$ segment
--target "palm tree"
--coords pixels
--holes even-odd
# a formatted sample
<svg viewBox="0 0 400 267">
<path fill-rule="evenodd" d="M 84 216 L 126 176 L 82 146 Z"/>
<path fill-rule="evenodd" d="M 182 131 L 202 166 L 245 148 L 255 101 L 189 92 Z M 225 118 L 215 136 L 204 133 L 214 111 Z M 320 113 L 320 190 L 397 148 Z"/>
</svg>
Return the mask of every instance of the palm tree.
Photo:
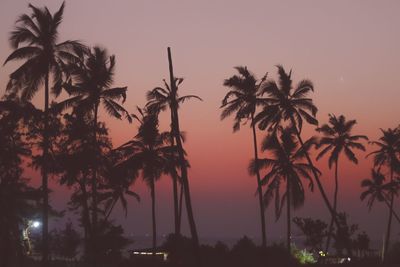
<svg viewBox="0 0 400 267">
<path fill-rule="evenodd" d="M 329 168 L 331 169 L 333 164 L 335 165 L 335 186 L 333 204 L 334 213 L 337 213 L 338 183 L 339 156 L 343 152 L 350 161 L 358 165 L 358 161 L 352 149 L 357 149 L 365 151 L 365 146 L 356 141 L 363 139 L 368 140 L 367 136 L 361 135 L 351 135 L 351 132 L 357 120 L 352 120 L 346 121 L 345 117 L 341 114 L 339 117 L 329 114 L 329 123 L 323 125 L 319 128 L 315 129 L 323 135 L 317 144 L 317 148 L 324 148 L 318 153 L 317 160 L 318 160 L 331 151 L 328 163 Z M 326 251 L 328 251 L 333 228 L 333 216 L 330 223 L 326 246 Z"/>
<path fill-rule="evenodd" d="M 49 105 L 50 78 L 52 78 L 52 84 L 51 89 L 55 96 L 59 95 L 61 91 L 61 85 L 64 78 L 64 67 L 67 62 L 76 62 L 82 55 L 85 47 L 77 41 L 67 41 L 58 43 L 58 27 L 62 21 L 64 8 L 64 2 L 56 13 L 51 14 L 47 7 L 39 8 L 29 4 L 32 14 L 23 14 L 17 19 L 15 29 L 10 33 L 9 41 L 14 50 L 6 59 L 4 65 L 8 62 L 21 59 L 26 61 L 11 74 L 7 87 L 7 91 L 20 93 L 22 100 L 31 100 L 44 83 L 44 105 L 45 123 L 43 157 L 48 158 L 48 129 L 47 121 Z M 48 253 L 48 214 L 49 210 L 48 187 L 48 170 L 46 163 L 42 168 L 43 211 L 43 259 L 44 265 L 47 265 Z"/>
<path fill-rule="evenodd" d="M 126 218 L 128 211 L 128 203 L 127 196 L 133 197 L 136 201 L 140 202 L 140 196 L 135 192 L 129 189 L 132 183 L 130 177 L 121 177 L 119 172 L 116 172 L 114 167 L 116 163 L 117 159 L 113 159 L 108 162 L 106 169 L 106 183 L 104 187 L 107 191 L 103 194 L 102 198 L 106 200 L 104 207 L 104 219 L 106 222 L 114 209 L 117 202 L 120 202 L 122 208 Z M 107 155 L 109 157 L 113 155 Z"/>
<path fill-rule="evenodd" d="M 151 112 L 158 112 L 165 111 L 166 109 L 171 107 L 172 102 L 172 93 L 171 88 L 165 80 L 163 80 L 165 88 L 157 87 L 147 92 L 146 96 L 147 100 L 146 108 Z M 174 218 L 175 234 L 179 235 L 181 222 L 179 214 L 180 214 L 180 210 L 178 196 L 178 189 L 179 175 L 171 168 L 171 175 L 173 187 Z M 195 95 L 190 95 L 180 96 L 176 95 L 178 106 L 184 102 L 191 99 L 197 99 L 201 101 L 203 100 Z M 171 146 L 175 146 L 172 123 L 174 120 L 173 116 L 173 112 L 170 108 L 171 134 Z M 174 82 L 177 88 L 183 81 L 183 78 L 174 78 Z M 181 182 L 181 196 L 182 194 L 182 184 Z"/>
<path fill-rule="evenodd" d="M 385 130 L 381 129 L 382 135 L 379 139 L 379 141 L 374 141 L 370 143 L 377 146 L 378 146 L 378 150 L 376 150 L 367 155 L 368 156 L 373 155 L 374 166 L 378 168 L 378 172 L 383 166 L 388 168 L 389 172 L 389 182 L 393 184 L 394 178 L 394 172 L 398 171 L 400 167 L 399 157 L 400 149 L 400 131 L 397 129 L 390 129 Z M 387 229 L 385 238 L 383 256 L 383 260 L 385 259 L 387 252 L 389 248 L 391 227 L 393 213 L 394 195 L 393 190 L 389 195 L 390 208 Z"/>
<path fill-rule="evenodd" d="M 168 100 L 169 98 L 168 105 L 171 112 L 171 130 L 174 141 L 172 145 L 176 144 L 176 147 L 178 154 L 177 162 L 178 160 L 180 167 L 180 173 L 182 185 L 186 206 L 187 215 L 192 239 L 195 246 L 196 252 L 198 252 L 199 244 L 198 236 L 192 208 L 188 175 L 188 170 L 189 165 L 185 157 L 185 152 L 183 146 L 183 142 L 180 128 L 179 119 L 179 114 L 178 110 L 180 105 L 184 100 L 182 99 L 195 98 L 202 100 L 196 96 L 188 96 L 180 98 L 178 94 L 178 88 L 179 84 L 184 80 L 180 79 L 176 79 L 173 72 L 173 66 L 172 62 L 171 49 L 167 47 L 169 67 L 170 82 L 164 95 L 165 96 L 169 95 Z M 156 90 L 160 91 L 159 89 Z"/>
<path fill-rule="evenodd" d="M 376 170 L 372 169 L 371 172 L 371 178 L 369 179 L 367 178 L 362 180 L 361 186 L 367 189 L 362 192 L 360 198 L 362 201 L 368 197 L 367 205 L 370 211 L 376 200 L 379 202 L 384 202 L 388 208 L 393 214 L 398 222 L 400 223 L 400 218 L 394 210 L 391 210 L 389 199 L 391 194 L 396 194 L 399 187 L 399 182 L 396 181 L 385 183 L 384 184 L 385 178 L 383 174 Z"/>
<path fill-rule="evenodd" d="M 239 75 L 234 75 L 224 81 L 224 85 L 231 89 L 225 96 L 222 102 L 221 108 L 223 108 L 221 119 L 222 120 L 235 113 L 235 116 L 233 129 L 234 133 L 240 129 L 240 125 L 244 122 L 250 121 L 251 123 L 253 138 L 254 156 L 255 162 L 257 165 L 258 160 L 257 141 L 254 119 L 256 108 L 266 104 L 265 99 L 262 97 L 263 93 L 260 89 L 264 82 L 267 76 L 267 74 L 258 82 L 256 78 L 246 67 L 239 66 L 234 68 L 238 71 Z M 263 196 L 260 174 L 256 164 L 255 168 L 255 173 L 257 180 L 257 188 L 259 201 L 261 221 L 262 247 L 266 247 L 265 211 L 263 200 Z"/>
<path fill-rule="evenodd" d="M 258 167 L 263 168 L 268 168 L 269 170 L 262 180 L 262 184 L 267 186 L 264 196 L 264 200 L 267 205 L 275 198 L 275 212 L 278 220 L 284 204 L 286 201 L 287 213 L 287 248 L 290 253 L 291 249 L 291 205 L 295 210 L 304 204 L 305 194 L 303 184 L 301 178 L 305 178 L 309 183 L 310 190 L 313 190 L 313 183 L 311 174 L 314 172 L 319 173 L 319 170 L 304 161 L 306 153 L 296 140 L 292 128 L 285 128 L 278 137 L 278 133 L 267 136 L 262 143 L 262 151 L 267 151 L 272 157 L 260 159 L 257 167 L 255 159 L 251 162 L 249 170 L 254 174 Z M 283 182 L 286 182 L 285 193 L 280 198 L 280 187 Z"/>
<path fill-rule="evenodd" d="M 268 98 L 267 100 L 268 104 L 262 111 L 255 116 L 254 123 L 258 123 L 258 127 L 262 130 L 268 129 L 273 132 L 278 131 L 282 125 L 288 124 L 293 128 L 301 146 L 305 150 L 316 141 L 312 138 L 306 143 L 304 143 L 301 136 L 301 132 L 304 120 L 311 125 L 319 125 L 316 118 L 317 108 L 314 104 L 311 98 L 306 97 L 315 90 L 311 81 L 307 80 L 302 80 L 293 88 L 291 76 L 291 70 L 288 74 L 281 65 L 277 65 L 278 70 L 279 80 L 278 84 L 273 80 L 267 80 L 262 87 L 262 91 L 267 94 Z M 341 227 L 334 210 L 328 198 L 319 178 L 318 172 L 313 167 L 312 171 L 313 175 L 323 199 L 331 215 L 334 219 L 334 222 L 338 229 Z M 305 154 L 308 164 L 314 166 L 312 161 L 308 153 Z M 348 250 L 351 253 L 350 247 Z"/>
<path fill-rule="evenodd" d="M 140 126 L 137 134 L 134 139 L 124 144 L 117 149 L 123 157 L 116 165 L 116 170 L 125 171 L 135 178 L 140 170 L 143 180 L 146 182 L 150 189 L 152 205 L 152 213 L 153 249 L 155 250 L 157 246 L 156 221 L 155 198 L 155 184 L 162 174 L 169 174 L 168 162 L 171 161 L 171 157 L 176 157 L 176 153 L 172 153 L 175 148 L 170 146 L 169 141 L 171 140 L 169 132 L 160 133 L 158 127 L 158 113 L 149 113 L 140 109 L 138 109 L 142 116 L 141 120 L 138 116 L 134 116 L 140 121 Z"/>
<path fill-rule="evenodd" d="M 96 46 L 88 53 L 81 64 L 68 65 L 71 75 L 71 79 L 64 86 L 66 90 L 72 97 L 64 101 L 58 105 L 66 107 L 71 106 L 75 107 L 76 112 L 84 114 L 88 114 L 91 120 L 92 129 L 93 147 L 96 149 L 98 125 L 98 112 L 101 103 L 109 115 L 116 118 L 121 119 L 124 115 L 131 123 L 131 118 L 128 112 L 118 101 L 122 99 L 122 103 L 126 100 L 126 95 L 127 87 L 112 87 L 114 77 L 115 63 L 115 55 L 109 56 L 106 50 Z M 94 157 L 92 169 L 92 213 L 93 235 L 96 236 L 97 218 L 97 208 L 98 204 L 97 195 L 97 161 Z M 94 152 L 94 155 L 98 155 L 99 153 Z"/>
<path fill-rule="evenodd" d="M 189 227 L 191 232 L 191 236 L 195 247 L 197 261 L 200 266 L 199 244 L 199 240 L 192 207 L 188 175 L 188 171 L 187 170 L 189 166 L 185 157 L 185 152 L 183 146 L 183 142 L 180 128 L 178 108 L 179 108 L 178 93 L 178 86 L 175 77 L 174 78 L 172 59 L 170 46 L 167 49 L 168 54 L 169 70 L 170 77 L 171 95 L 171 102 L 170 109 L 172 112 L 171 118 L 174 120 L 171 123 L 173 131 L 173 135 L 175 140 L 178 154 L 178 161 L 180 165 L 180 169 L 181 177 L 184 193 L 186 208 L 188 219 Z"/>
</svg>

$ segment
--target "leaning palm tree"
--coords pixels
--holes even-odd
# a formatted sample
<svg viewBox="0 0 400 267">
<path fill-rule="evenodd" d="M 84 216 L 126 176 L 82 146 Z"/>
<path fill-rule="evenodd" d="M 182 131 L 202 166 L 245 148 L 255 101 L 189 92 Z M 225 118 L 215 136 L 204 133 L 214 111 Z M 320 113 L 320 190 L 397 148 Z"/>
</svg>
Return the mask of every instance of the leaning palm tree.
<svg viewBox="0 0 400 267">
<path fill-rule="evenodd" d="M 42 8 L 38 8 L 30 4 L 31 14 L 21 14 L 17 20 L 15 28 L 11 33 L 9 39 L 11 45 L 14 50 L 5 61 L 5 63 L 16 60 L 26 60 L 23 64 L 10 74 L 10 79 L 7 86 L 7 91 L 20 94 L 23 100 L 31 100 L 44 83 L 44 110 L 45 124 L 43 136 L 44 141 L 43 154 L 44 159 L 48 157 L 48 124 L 49 94 L 51 89 L 55 96 L 60 95 L 62 82 L 65 78 L 64 68 L 67 63 L 73 62 L 77 62 L 85 50 L 83 45 L 77 41 L 72 41 L 58 42 L 58 30 L 63 18 L 64 2 L 56 13 L 51 14 L 47 7 Z M 45 164 L 42 168 L 43 212 L 43 257 L 44 265 L 47 265 L 48 255 L 48 214 L 49 210 L 48 187 L 48 166 Z"/>
<path fill-rule="evenodd" d="M 165 80 L 163 80 L 164 84 L 164 88 L 160 87 L 157 87 L 151 90 L 146 93 L 147 101 L 146 108 L 151 112 L 158 112 L 165 111 L 168 107 L 170 110 L 171 131 L 171 146 L 175 146 L 172 123 L 174 120 L 173 116 L 173 112 L 170 108 L 172 103 L 172 93 L 171 88 Z M 181 213 L 179 208 L 178 191 L 178 187 L 179 177 L 178 173 L 171 169 L 171 174 L 173 189 L 174 216 L 175 234 L 180 235 L 181 222 L 179 214 Z M 175 95 L 178 106 L 188 100 L 192 99 L 196 99 L 202 101 L 202 99 L 195 95 L 187 95 L 183 96 Z M 174 78 L 174 82 L 177 88 L 183 81 L 183 78 Z M 181 182 L 181 196 L 183 188 Z"/>
<path fill-rule="evenodd" d="M 307 80 L 301 80 L 294 88 L 292 84 L 291 71 L 288 74 L 281 65 L 277 65 L 278 70 L 279 80 L 278 84 L 273 80 L 267 80 L 261 90 L 267 94 L 269 104 L 259 113 L 255 116 L 254 120 L 262 131 L 266 129 L 273 132 L 278 131 L 282 125 L 289 124 L 293 129 L 301 145 L 305 150 L 308 146 L 312 145 L 315 140 L 311 139 L 306 143 L 304 143 L 301 134 L 303 124 L 304 120 L 311 125 L 319 125 L 316 117 L 317 109 L 312 100 L 308 95 L 315 90 L 311 81 Z M 312 169 L 313 175 L 323 199 L 331 215 L 334 219 L 334 222 L 339 230 L 341 226 L 334 210 L 327 196 L 319 177 L 318 173 Z M 309 165 L 314 166 L 310 156 L 307 152 L 305 155 Z M 351 253 L 350 247 L 347 252 Z"/>
<path fill-rule="evenodd" d="M 98 113 L 101 104 L 104 107 L 106 112 L 112 117 L 120 119 L 124 117 L 131 123 L 131 118 L 128 112 L 118 101 L 125 102 L 127 87 L 112 87 L 114 79 L 115 63 L 115 55 L 108 56 L 107 50 L 96 46 L 86 55 L 80 64 L 73 64 L 68 66 L 71 77 L 63 86 L 72 97 L 58 104 L 61 107 L 67 107 L 72 106 L 77 114 L 87 117 L 92 127 L 92 136 L 93 148 L 97 150 L 97 133 L 99 129 L 98 122 Z M 98 164 L 97 164 L 99 152 L 94 151 L 94 157 L 91 168 L 92 177 L 91 181 L 92 191 L 92 235 L 93 247 L 96 243 L 96 239 L 98 216 L 97 181 Z"/>
<path fill-rule="evenodd" d="M 160 178 L 162 174 L 169 174 L 168 162 L 177 154 L 171 152 L 176 149 L 170 146 L 170 133 L 168 132 L 160 133 L 158 127 L 158 113 L 148 113 L 139 109 L 142 116 L 141 120 L 138 116 L 134 116 L 140 121 L 140 126 L 137 134 L 134 139 L 124 144 L 117 149 L 122 156 L 122 158 L 117 164 L 115 168 L 121 173 L 125 172 L 135 176 L 140 171 L 143 179 L 149 187 L 151 196 L 152 206 L 152 228 L 153 236 L 152 241 L 153 249 L 155 250 L 157 246 L 156 216 L 155 185 L 156 181 Z"/>
<path fill-rule="evenodd" d="M 224 86 L 229 87 L 230 91 L 225 96 L 222 102 L 221 108 L 223 108 L 221 119 L 222 120 L 233 114 L 235 114 L 233 129 L 234 133 L 239 130 L 241 124 L 250 121 L 252 129 L 254 156 L 255 162 L 257 165 L 258 159 L 257 139 L 254 121 L 255 112 L 258 106 L 265 106 L 266 103 L 264 98 L 262 98 L 263 93 L 260 89 L 266 79 L 267 73 L 259 82 L 256 78 L 246 67 L 239 66 L 234 68 L 238 71 L 239 75 L 234 75 L 224 81 Z M 255 173 L 257 180 L 257 188 L 259 201 L 261 221 L 262 247 L 266 247 L 265 211 L 263 200 L 263 197 L 260 173 L 256 164 L 255 169 Z"/>
<path fill-rule="evenodd" d="M 170 76 L 169 91 L 170 96 L 169 101 L 169 108 L 171 112 L 171 129 L 174 141 L 177 150 L 178 156 L 177 160 L 180 166 L 180 173 L 181 179 L 184 195 L 189 226 L 192 238 L 197 256 L 199 256 L 198 252 L 199 244 L 197 229 L 195 222 L 191 201 L 190 189 L 188 175 L 188 166 L 183 146 L 183 142 L 180 128 L 179 113 L 178 111 L 180 104 L 178 93 L 178 86 L 181 81 L 175 78 L 173 71 L 173 66 L 172 61 L 171 50 L 168 46 L 167 51 L 168 53 L 169 71 Z"/>
<path fill-rule="evenodd" d="M 398 222 L 400 223 L 400 219 L 396 212 L 391 208 L 389 199 L 390 199 L 391 194 L 397 194 L 398 189 L 400 185 L 398 181 L 389 182 L 384 184 L 385 178 L 383 174 L 376 170 L 372 169 L 371 174 L 371 178 L 367 178 L 361 181 L 361 187 L 366 188 L 366 190 L 362 192 L 360 198 L 362 201 L 368 197 L 367 205 L 370 211 L 372 207 L 376 200 L 379 202 L 384 202 L 388 208 L 393 214 Z"/>
<path fill-rule="evenodd" d="M 357 149 L 365 151 L 364 145 L 358 142 L 356 142 L 362 139 L 367 140 L 369 139 L 363 135 L 351 135 L 351 132 L 357 120 L 352 120 L 346 121 L 345 117 L 341 114 L 339 117 L 329 114 L 329 123 L 315 129 L 323 135 L 317 144 L 317 148 L 322 148 L 317 157 L 317 161 L 329 152 L 330 152 L 328 163 L 330 170 L 334 164 L 335 166 L 335 186 L 333 204 L 334 213 L 337 213 L 337 204 L 339 185 L 338 180 L 339 158 L 341 153 L 343 152 L 347 158 L 347 159 L 356 164 L 358 164 L 358 159 L 352 150 Z M 332 217 L 329 228 L 325 251 L 328 251 L 333 229 L 333 217 Z"/>
<path fill-rule="evenodd" d="M 302 178 L 306 179 L 309 183 L 310 190 L 313 190 L 312 172 L 320 172 L 313 166 L 305 162 L 306 155 L 304 150 L 297 141 L 291 128 L 286 128 L 280 134 L 274 133 L 266 137 L 262 144 L 262 150 L 267 152 L 272 157 L 260 159 L 257 167 L 255 159 L 251 162 L 249 170 L 254 174 L 258 167 L 269 169 L 267 173 L 262 180 L 262 184 L 267 186 L 264 196 L 264 200 L 267 205 L 275 198 L 275 212 L 278 220 L 285 202 L 286 202 L 287 212 L 287 248 L 290 253 L 291 249 L 291 207 L 295 209 L 299 208 L 304 204 L 305 196 L 305 191 L 303 185 Z M 285 182 L 285 192 L 280 198 L 280 186 Z"/>
<path fill-rule="evenodd" d="M 389 129 L 385 130 L 381 129 L 383 135 L 379 139 L 379 141 L 374 141 L 370 143 L 379 147 L 378 149 L 368 154 L 368 156 L 373 155 L 374 166 L 377 167 L 378 171 L 383 167 L 388 168 L 390 177 L 388 182 L 392 183 L 394 180 L 394 173 L 400 169 L 399 154 L 400 156 L 400 131 L 397 129 Z M 393 190 L 389 195 L 390 208 L 387 229 L 385 238 L 383 256 L 384 261 L 386 256 L 389 248 L 391 227 L 393 213 L 394 195 Z"/>
</svg>

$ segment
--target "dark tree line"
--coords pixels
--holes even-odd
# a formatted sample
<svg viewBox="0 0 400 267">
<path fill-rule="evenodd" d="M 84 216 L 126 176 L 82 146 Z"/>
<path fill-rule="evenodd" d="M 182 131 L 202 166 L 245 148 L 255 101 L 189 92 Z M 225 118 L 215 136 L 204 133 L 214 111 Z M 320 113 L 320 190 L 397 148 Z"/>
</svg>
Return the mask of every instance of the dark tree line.
<svg viewBox="0 0 400 267">
<path fill-rule="evenodd" d="M 53 14 L 45 7 L 39 8 L 29 4 L 30 13 L 19 16 L 9 38 L 13 51 L 3 64 L 16 60 L 24 62 L 11 75 L 1 105 L 1 126 L 2 140 L 1 153 L 5 160 L 1 162 L 2 175 L 1 184 L 7 194 L 1 194 L 5 206 L 11 194 L 16 203 L 7 219 L 2 246 L 8 246 L 2 250 L 6 256 L 8 248 L 14 250 L 10 256 L 15 259 L 23 254 L 19 236 L 22 220 L 41 213 L 42 219 L 42 237 L 40 243 L 44 267 L 48 264 L 49 252 L 49 234 L 48 223 L 51 212 L 48 183 L 49 177 L 54 177 L 60 184 L 72 190 L 69 209 L 79 215 L 79 222 L 83 229 L 84 258 L 94 266 L 99 266 L 101 257 L 106 251 L 102 250 L 102 239 L 107 231 L 122 232 L 113 226 L 110 216 L 118 201 L 127 213 L 128 197 L 140 198 L 131 188 L 136 179 L 141 176 L 149 185 L 153 202 L 152 209 L 153 227 L 153 248 L 156 249 L 155 182 L 164 174 L 170 175 L 173 180 L 175 211 L 175 233 L 180 235 L 180 227 L 182 204 L 178 205 L 178 187 L 185 201 L 192 237 L 198 247 L 198 238 L 191 203 L 187 170 L 189 166 L 183 146 L 183 136 L 180 131 L 178 105 L 191 98 L 200 98 L 196 96 L 178 96 L 178 86 L 184 79 L 174 78 L 171 55 L 168 49 L 172 82 L 164 88 L 158 87 L 147 93 L 148 103 L 142 113 L 142 117 L 129 113 L 123 105 L 127 95 L 127 86 L 115 87 L 113 83 L 116 63 L 115 55 L 109 55 L 106 49 L 96 46 L 91 48 L 75 40 L 59 41 L 58 29 L 63 19 L 64 4 Z M 106 124 L 99 120 L 100 107 L 113 118 L 139 121 L 140 126 L 134 139 L 117 148 L 113 148 Z M 29 187 L 22 173 L 27 164 L 41 171 L 43 184 L 37 189 Z M 158 128 L 158 114 L 168 107 L 171 112 L 171 131 L 161 133 Z M 38 109 L 29 101 L 44 87 L 44 110 Z M 59 102 L 62 91 L 67 97 Z"/>
</svg>

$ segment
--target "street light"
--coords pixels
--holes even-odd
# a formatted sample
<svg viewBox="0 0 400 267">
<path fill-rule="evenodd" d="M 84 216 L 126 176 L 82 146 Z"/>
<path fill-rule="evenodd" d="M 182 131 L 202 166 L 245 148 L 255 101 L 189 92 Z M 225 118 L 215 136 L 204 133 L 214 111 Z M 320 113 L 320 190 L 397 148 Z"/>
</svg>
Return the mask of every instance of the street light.
<svg viewBox="0 0 400 267">
<path fill-rule="evenodd" d="M 31 225 L 33 228 L 37 228 L 42 224 L 38 221 L 33 221 L 32 223 L 31 221 Z"/>
</svg>

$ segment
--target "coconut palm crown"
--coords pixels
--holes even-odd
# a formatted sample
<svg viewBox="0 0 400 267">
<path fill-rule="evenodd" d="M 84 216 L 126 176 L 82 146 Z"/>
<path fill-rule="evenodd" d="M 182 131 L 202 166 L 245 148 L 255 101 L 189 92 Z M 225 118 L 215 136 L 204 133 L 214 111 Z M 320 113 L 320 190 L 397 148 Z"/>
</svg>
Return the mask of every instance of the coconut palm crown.
<svg viewBox="0 0 400 267">
<path fill-rule="evenodd" d="M 294 87 L 293 86 L 291 76 L 291 70 L 288 74 L 281 65 L 277 65 L 279 79 L 277 84 L 273 79 L 268 79 L 261 88 L 261 92 L 267 95 L 266 101 L 269 103 L 264 107 L 262 111 L 255 116 L 255 123 L 258 123 L 259 128 L 262 129 L 276 130 L 279 125 L 283 125 L 285 122 L 289 122 L 292 126 L 296 126 L 297 130 L 301 132 L 304 120 L 313 125 L 318 125 L 318 122 L 316 118 L 317 108 L 314 104 L 311 98 L 308 97 L 309 93 L 315 91 L 311 81 L 306 79 L 302 80 Z"/>
</svg>

